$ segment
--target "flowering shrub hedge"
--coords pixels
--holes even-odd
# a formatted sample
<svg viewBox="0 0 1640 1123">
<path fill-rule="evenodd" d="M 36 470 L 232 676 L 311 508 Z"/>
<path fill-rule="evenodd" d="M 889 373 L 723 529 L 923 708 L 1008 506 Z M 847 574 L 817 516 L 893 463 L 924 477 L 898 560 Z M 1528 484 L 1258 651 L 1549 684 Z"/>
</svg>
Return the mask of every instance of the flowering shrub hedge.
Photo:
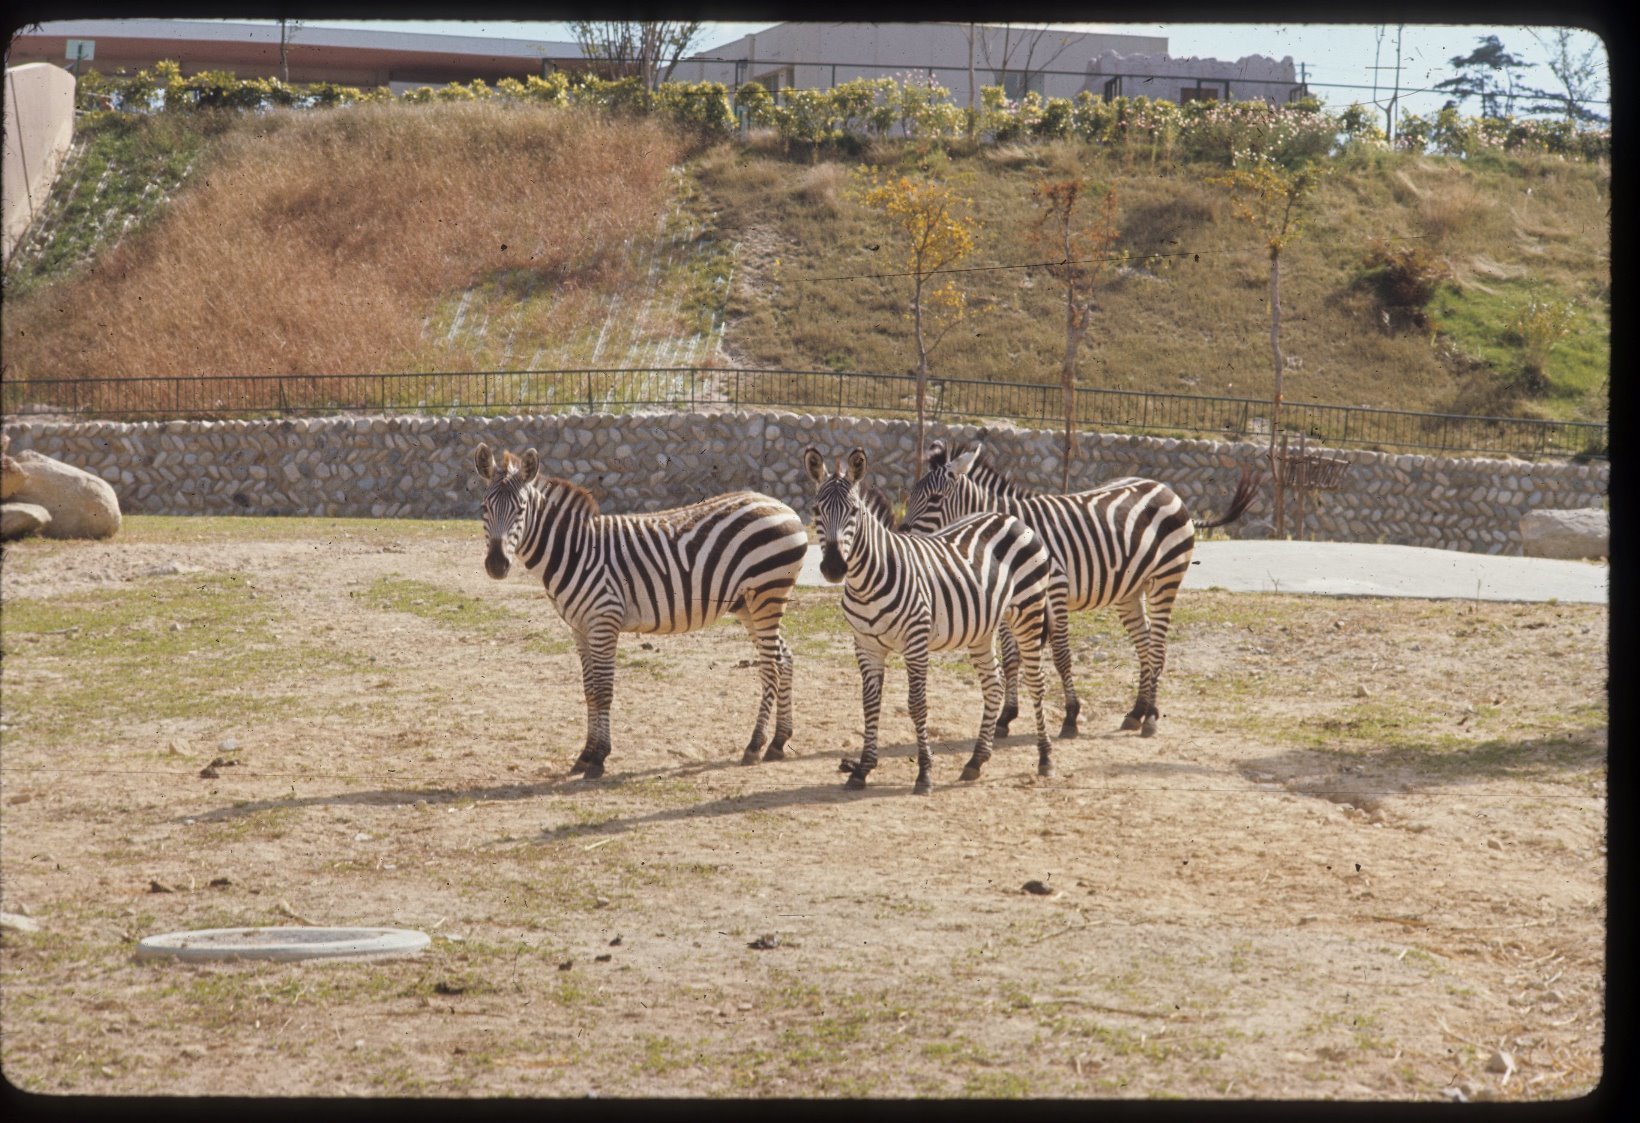
<svg viewBox="0 0 1640 1123">
<path fill-rule="evenodd" d="M 383 86 L 369 91 L 329 83 L 288 85 L 275 78 L 240 79 L 226 72 L 205 72 L 184 78 L 176 62 L 162 61 L 131 76 L 105 76 L 91 70 L 78 79 L 78 108 L 143 112 L 206 109 L 324 108 L 365 101 L 433 102 L 492 98 L 594 107 L 617 113 L 655 112 L 702 136 L 729 137 L 741 121 L 751 128 L 772 128 L 788 146 L 833 147 L 898 132 L 910 138 L 945 141 L 969 135 L 982 144 L 1052 138 L 1078 139 L 1121 155 L 1163 161 L 1180 158 L 1230 168 L 1266 163 L 1289 165 L 1352 149 L 1387 145 L 1374 112 L 1357 105 L 1331 115 L 1311 99 L 1280 107 L 1263 101 L 1176 103 L 1139 97 L 1105 100 L 1083 90 L 1073 98 L 1045 98 L 1034 91 L 1010 101 L 1000 86 L 983 87 L 975 110 L 958 107 L 931 73 L 846 81 L 830 89 L 784 89 L 772 94 L 754 81 L 731 93 L 718 82 L 665 83 L 648 99 L 638 78 L 605 79 L 592 75 L 555 72 L 547 76 L 410 89 L 396 98 Z M 1405 112 L 1397 125 L 1396 149 L 1469 159 L 1493 152 L 1528 152 L 1591 160 L 1610 158 L 1611 130 L 1581 130 L 1565 120 L 1463 117 L 1449 106 L 1431 118 Z"/>
</svg>

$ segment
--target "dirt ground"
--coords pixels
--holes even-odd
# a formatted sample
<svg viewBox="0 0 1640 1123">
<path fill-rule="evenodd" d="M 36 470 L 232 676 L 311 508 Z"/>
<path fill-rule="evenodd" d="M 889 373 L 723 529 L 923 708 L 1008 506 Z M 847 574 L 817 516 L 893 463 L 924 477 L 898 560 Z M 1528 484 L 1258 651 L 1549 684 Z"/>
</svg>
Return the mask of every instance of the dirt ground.
<svg viewBox="0 0 1640 1123">
<path fill-rule="evenodd" d="M 40 1093 L 302 1095 L 1172 1097 L 1412 1100 L 1573 1098 L 1601 1078 L 1607 744 L 1605 607 L 1182 593 L 1156 738 L 1118 732 L 1136 669 L 1113 613 L 1079 617 L 1074 634 L 1084 733 L 1055 745 L 1058 778 L 1038 781 L 1030 736 L 1009 737 L 976 784 L 955 782 L 978 721 L 981 695 L 965 662 L 936 661 L 930 695 L 936 790 L 916 798 L 903 665 L 890 667 L 881 765 L 864 793 L 845 792 L 837 760 L 860 749 L 859 683 L 834 589 L 801 590 L 789 618 L 796 663 L 795 760 L 739 767 L 757 696 L 749 642 L 733 620 L 689 637 L 622 637 L 609 776 L 589 784 L 567 774 L 585 728 L 577 664 L 567 630 L 529 579 L 489 580 L 473 523 L 134 519 L 112 543 L 20 543 L 4 555 L 0 857 L 4 909 L 39 926 L 0 933 L 0 1064 L 13 1085 Z M 188 964 L 134 960 L 140 937 L 185 929 L 300 923 L 416 927 L 434 938 L 421 956 L 392 961 Z"/>
</svg>

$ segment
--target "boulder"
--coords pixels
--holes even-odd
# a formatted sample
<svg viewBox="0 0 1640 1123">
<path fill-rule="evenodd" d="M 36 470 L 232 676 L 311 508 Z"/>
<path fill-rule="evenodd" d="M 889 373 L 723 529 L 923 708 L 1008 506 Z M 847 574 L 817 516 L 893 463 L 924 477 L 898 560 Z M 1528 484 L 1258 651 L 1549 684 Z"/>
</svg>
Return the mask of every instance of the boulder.
<svg viewBox="0 0 1640 1123">
<path fill-rule="evenodd" d="M 23 475 L 22 483 L 10 497 L 14 502 L 43 506 L 50 514 L 50 520 L 42 533 L 51 538 L 108 538 L 119 530 L 121 519 L 118 499 L 112 487 L 98 476 L 30 450 L 24 450 L 11 459 Z"/>
<path fill-rule="evenodd" d="M 45 507 L 36 504 L 7 502 L 0 505 L 0 541 L 12 541 L 39 532 L 51 523 L 51 514 Z"/>
<path fill-rule="evenodd" d="M 25 477 L 19 464 L 8 455 L 10 440 L 9 436 L 0 436 L 0 501 L 10 500 L 16 491 L 22 487 Z"/>
<path fill-rule="evenodd" d="M 1530 557 L 1568 559 L 1607 558 L 1609 548 L 1609 521 L 1606 511 L 1597 507 L 1587 508 L 1531 511 L 1522 516 L 1520 523 L 1523 555 Z"/>
</svg>

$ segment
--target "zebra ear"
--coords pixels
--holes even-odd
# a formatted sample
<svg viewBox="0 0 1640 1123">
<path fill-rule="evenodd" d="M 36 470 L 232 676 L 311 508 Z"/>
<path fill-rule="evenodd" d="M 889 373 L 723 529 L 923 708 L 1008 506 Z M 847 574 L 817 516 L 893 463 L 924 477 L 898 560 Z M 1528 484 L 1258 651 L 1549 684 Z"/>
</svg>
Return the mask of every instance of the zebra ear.
<svg viewBox="0 0 1640 1123">
<path fill-rule="evenodd" d="M 928 464 L 930 469 L 943 465 L 947 459 L 947 449 L 943 439 L 935 439 L 928 447 L 927 456 Z"/>
<path fill-rule="evenodd" d="M 857 447 L 848 454 L 847 463 L 848 477 L 851 482 L 857 483 L 864 475 L 867 462 L 866 454 L 863 448 Z"/>
<path fill-rule="evenodd" d="M 523 455 L 521 466 L 523 482 L 528 483 L 535 479 L 539 470 L 539 458 L 536 448 L 530 447 Z"/>
<path fill-rule="evenodd" d="M 817 449 L 811 446 L 806 448 L 803 455 L 805 468 L 810 478 L 817 484 L 823 483 L 826 477 L 826 471 L 824 459 Z"/>
<path fill-rule="evenodd" d="M 951 460 L 949 467 L 951 474 L 957 476 L 962 476 L 967 474 L 979 457 L 981 449 L 978 445 L 967 450 L 960 455 Z"/>
<path fill-rule="evenodd" d="M 487 443 L 480 443 L 475 452 L 475 469 L 480 476 L 488 482 L 492 477 L 494 470 L 494 460 L 492 452 Z"/>
</svg>

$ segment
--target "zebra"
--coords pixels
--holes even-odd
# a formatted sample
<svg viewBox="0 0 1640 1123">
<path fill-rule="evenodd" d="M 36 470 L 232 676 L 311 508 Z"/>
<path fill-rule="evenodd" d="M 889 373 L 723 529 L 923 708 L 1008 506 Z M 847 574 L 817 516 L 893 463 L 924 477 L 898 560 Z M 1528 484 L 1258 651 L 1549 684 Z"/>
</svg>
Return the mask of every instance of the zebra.
<svg viewBox="0 0 1640 1123">
<path fill-rule="evenodd" d="M 1138 654 L 1140 672 L 1137 699 L 1120 726 L 1152 737 L 1159 715 L 1156 699 L 1173 603 L 1191 561 L 1196 527 L 1221 527 L 1241 517 L 1253 500 L 1262 475 L 1245 469 L 1225 515 L 1210 522 L 1193 523 L 1180 497 L 1163 482 L 1136 477 L 1118 478 L 1087 491 L 1064 495 L 1037 495 L 1009 482 L 986 461 L 982 444 L 950 457 L 942 440 L 930 443 L 928 471 L 915 483 L 901 529 L 925 533 L 979 511 L 1001 511 L 1020 517 L 1043 537 L 1067 586 L 1068 611 L 1115 605 Z M 1059 737 L 1074 737 L 1080 708 L 1071 672 L 1067 621 L 1062 613 L 1056 620 L 1050 646 L 1065 694 L 1065 717 Z M 1017 711 L 1017 688 L 1010 681 L 1007 702 L 998 721 L 998 736 L 1003 736 Z M 1005 634 L 1000 638 L 1006 652 L 1011 639 Z"/>
<path fill-rule="evenodd" d="M 916 728 L 919 767 L 913 793 L 926 795 L 932 788 L 926 718 L 926 684 L 929 652 L 965 648 L 980 677 L 985 700 L 981 724 L 972 755 L 959 778 L 974 781 L 992 754 L 995 722 L 1004 692 L 998 673 L 994 639 L 998 628 L 1005 620 L 1019 638 L 1006 671 L 1012 677 L 1020 668 L 1035 708 L 1040 776 L 1052 776 L 1051 747 L 1044 724 L 1040 654 L 1055 612 L 1051 558 L 1040 538 L 1017 518 L 985 512 L 963 520 L 928 536 L 901 534 L 869 512 L 856 487 L 866 468 L 866 453 L 858 447 L 829 475 L 822 454 L 810 446 L 804 453 L 805 468 L 817 487 L 813 517 L 822 548 L 821 574 L 829 583 L 845 583 L 842 607 L 854 633 L 856 659 L 861 675 L 865 726 L 863 751 L 858 762 L 844 758 L 840 769 L 851 774 L 845 786 L 860 790 L 877 763 L 879 714 L 886 657 L 894 652 L 904 655 L 909 679 L 909 711 Z"/>
<path fill-rule="evenodd" d="M 588 717 L 585 745 L 570 771 L 591 780 L 601 777 L 611 748 L 610 719 L 617 637 L 622 632 L 673 634 L 703 629 L 728 612 L 749 632 L 757 652 L 761 698 L 752 735 L 743 752 L 742 764 L 784 759 L 793 724 L 791 700 L 792 653 L 781 633 L 782 616 L 807 550 L 807 532 L 796 512 L 781 502 L 750 490 L 727 493 L 686 507 L 635 515 L 603 515 L 591 493 L 567 480 L 540 476 L 538 452 L 532 447 L 519 457 L 502 450 L 499 459 L 482 442 L 475 451 L 475 469 L 489 483 L 481 506 L 487 541 L 485 569 L 493 579 L 506 578 L 514 557 L 542 580 L 548 597 L 572 631 L 581 662 Z M 775 711 L 773 738 L 763 749 L 770 712 Z"/>
</svg>

